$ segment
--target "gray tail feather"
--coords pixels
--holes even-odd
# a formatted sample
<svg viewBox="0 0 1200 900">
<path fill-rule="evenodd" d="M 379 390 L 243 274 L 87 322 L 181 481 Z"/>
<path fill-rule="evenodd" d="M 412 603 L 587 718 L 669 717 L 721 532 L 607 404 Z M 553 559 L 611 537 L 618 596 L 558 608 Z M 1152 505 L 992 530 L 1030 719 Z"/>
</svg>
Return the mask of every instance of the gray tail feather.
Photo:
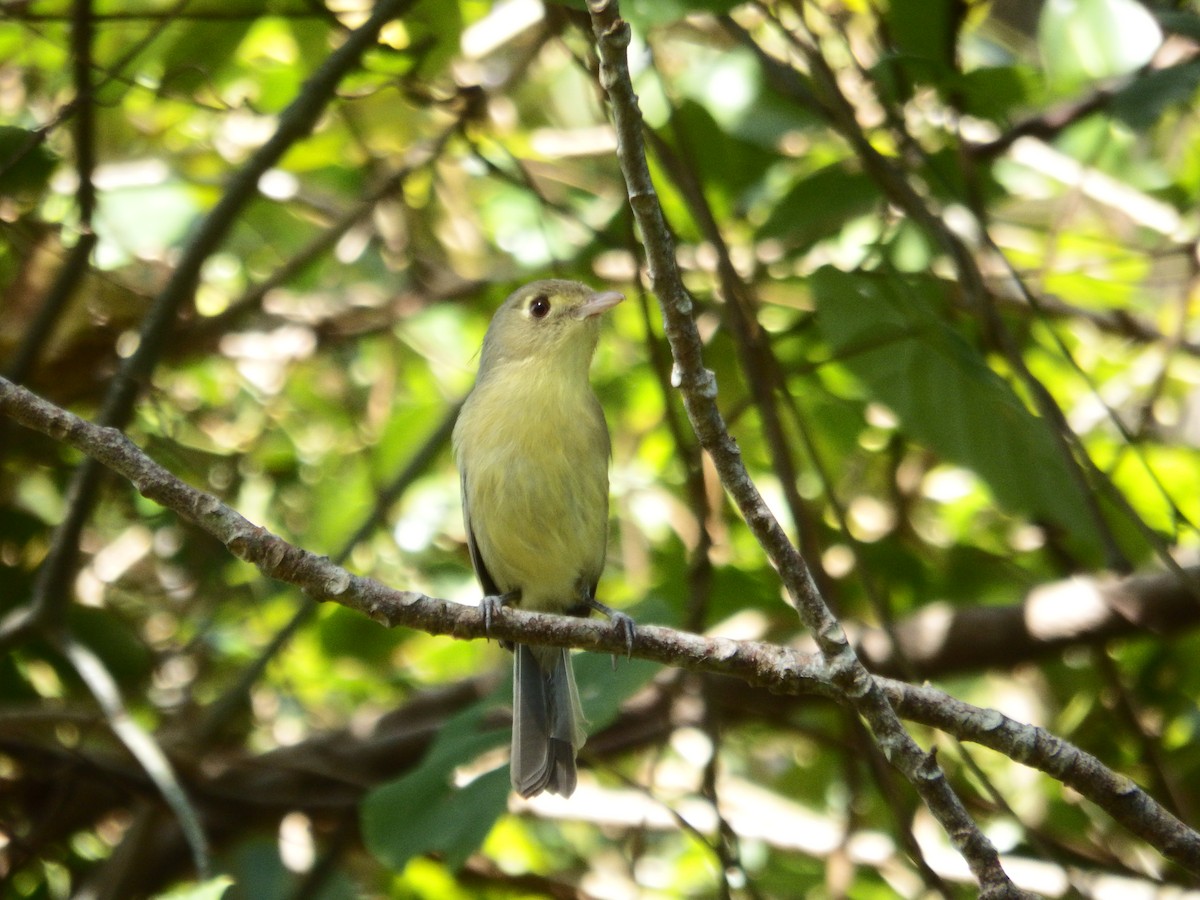
<svg viewBox="0 0 1200 900">
<path fill-rule="evenodd" d="M 526 799 L 545 791 L 569 797 L 576 787 L 576 752 L 585 740 L 582 711 L 570 659 L 565 648 L 531 647 L 519 644 L 514 647 L 514 706 L 511 759 L 511 780 L 514 790 Z"/>
</svg>

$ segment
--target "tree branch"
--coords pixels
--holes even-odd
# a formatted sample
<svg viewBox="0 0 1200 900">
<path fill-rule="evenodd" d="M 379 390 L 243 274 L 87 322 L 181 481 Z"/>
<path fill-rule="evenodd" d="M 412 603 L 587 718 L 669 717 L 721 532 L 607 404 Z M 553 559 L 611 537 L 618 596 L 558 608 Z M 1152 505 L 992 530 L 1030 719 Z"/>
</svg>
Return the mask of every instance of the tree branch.
<svg viewBox="0 0 1200 900">
<path fill-rule="evenodd" d="M 365 614 L 388 627 L 403 626 L 462 639 L 490 638 L 571 647 L 612 654 L 625 652 L 625 635 L 605 622 L 504 608 L 486 633 L 479 609 L 390 587 L 346 571 L 329 560 L 292 545 L 241 516 L 212 495 L 185 484 L 135 446 L 121 431 L 91 424 L 0 377 L 0 412 L 21 424 L 79 450 L 129 480 L 142 495 L 167 508 L 224 543 L 235 556 L 256 566 L 264 575 L 299 587 L 316 600 L 335 602 Z M 1118 821 L 1189 870 L 1200 874 L 1200 838 L 1126 778 L 1107 769 L 1093 757 L 1041 729 L 1017 723 L 995 711 L 973 707 L 936 690 L 868 675 L 874 687 L 898 713 L 966 740 L 975 741 L 1059 779 L 1110 812 Z M 632 656 L 680 668 L 729 676 L 777 694 L 820 696 L 850 707 L 834 666 L 794 649 L 765 643 L 703 636 L 645 624 L 635 631 Z"/>
<path fill-rule="evenodd" d="M 327 558 L 298 548 L 245 518 L 212 495 L 185 484 L 145 454 L 120 430 L 92 424 L 0 377 L 0 411 L 23 425 L 79 450 L 130 481 L 139 492 L 222 542 L 236 557 L 257 567 L 263 575 L 294 585 L 316 600 L 335 602 L 365 614 L 386 627 L 404 626 L 461 639 L 491 638 L 572 647 L 613 654 L 625 652 L 625 635 L 605 622 L 533 613 L 507 608 L 493 620 L 491 632 L 485 632 L 478 608 L 433 598 L 418 592 L 392 589 L 370 579 L 353 575 Z M 799 687 L 818 677 L 807 655 L 781 647 L 697 636 L 655 626 L 639 626 L 634 642 L 635 656 L 668 664 L 734 675 L 751 683 L 792 692 L 809 693 Z"/>
<path fill-rule="evenodd" d="M 778 572 L 797 612 L 814 636 L 836 684 L 858 714 L 866 720 L 883 754 L 904 773 L 969 865 L 985 898 L 1026 896 L 1014 886 L 1000 864 L 996 849 L 973 821 L 932 754 L 925 754 L 903 727 L 886 698 L 853 652 L 844 632 L 818 590 L 808 566 L 787 537 L 750 478 L 716 404 L 715 375 L 703 365 L 701 341 L 692 317 L 692 304 L 679 276 L 672 240 L 648 169 L 642 132 L 643 122 L 626 61 L 631 32 L 614 0 L 589 0 L 588 5 L 601 61 L 601 82 L 609 98 L 618 141 L 617 155 L 626 180 L 629 200 L 640 229 L 654 289 L 659 298 L 686 410 L 703 447 L 710 454 L 725 487 Z"/>
<path fill-rule="evenodd" d="M 1163 808 L 1129 778 L 1107 768 L 1095 757 L 1039 727 L 1016 722 L 995 710 L 973 707 L 936 689 L 883 679 L 878 679 L 899 715 L 947 731 L 962 739 L 986 746 L 1024 764 L 1033 766 L 1081 792 L 1124 826 L 1143 836 L 1153 832 L 1153 845 L 1167 857 L 1194 872 L 1200 861 L 1200 835 Z"/>
<path fill-rule="evenodd" d="M 1007 667 L 1046 656 L 1066 646 L 1097 643 L 1119 637 L 1179 634 L 1200 624 L 1200 609 L 1191 586 L 1172 572 L 1149 572 L 1121 578 L 1078 576 L 1037 586 L 1019 603 L 1003 606 L 954 607 L 943 603 L 930 604 L 895 625 L 893 636 L 880 629 L 866 628 L 854 636 L 858 652 L 875 674 L 916 678 L 930 678 L 997 667 Z M 1191 580 L 1200 579 L 1200 565 L 1183 570 Z"/>
</svg>

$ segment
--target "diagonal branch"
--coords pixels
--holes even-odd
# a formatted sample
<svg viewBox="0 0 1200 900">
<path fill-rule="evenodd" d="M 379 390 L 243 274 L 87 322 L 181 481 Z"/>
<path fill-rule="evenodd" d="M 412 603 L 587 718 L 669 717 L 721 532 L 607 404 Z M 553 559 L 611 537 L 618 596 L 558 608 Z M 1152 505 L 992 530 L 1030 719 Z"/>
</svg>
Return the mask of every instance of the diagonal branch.
<svg viewBox="0 0 1200 900">
<path fill-rule="evenodd" d="M 867 721 L 884 755 L 905 774 L 969 865 L 985 897 L 1023 897 L 1004 871 L 994 846 L 973 821 L 932 754 L 925 754 L 903 727 L 885 696 L 857 657 L 818 589 L 808 566 L 787 537 L 750 478 L 716 404 L 715 375 L 704 367 L 700 338 L 691 315 L 692 305 L 677 268 L 673 243 L 648 169 L 642 131 L 642 118 L 628 69 L 627 50 L 631 35 L 615 0 L 588 0 L 601 63 L 601 82 L 609 97 L 618 140 L 617 155 L 627 183 L 629 201 L 640 228 L 654 288 L 661 301 L 664 325 L 675 359 L 679 385 L 694 429 L 755 537 L 773 562 L 797 611 L 814 636 L 836 684 L 852 707 Z"/>
<path fill-rule="evenodd" d="M 88 647 L 64 633 L 60 635 L 59 650 L 70 661 L 101 707 L 111 728 L 153 783 L 174 814 L 191 851 L 198 877 L 203 880 L 210 876 L 210 863 L 207 839 L 198 814 L 177 776 L 165 752 L 152 735 L 136 722 L 127 709 L 115 680 L 98 656 Z"/>
</svg>

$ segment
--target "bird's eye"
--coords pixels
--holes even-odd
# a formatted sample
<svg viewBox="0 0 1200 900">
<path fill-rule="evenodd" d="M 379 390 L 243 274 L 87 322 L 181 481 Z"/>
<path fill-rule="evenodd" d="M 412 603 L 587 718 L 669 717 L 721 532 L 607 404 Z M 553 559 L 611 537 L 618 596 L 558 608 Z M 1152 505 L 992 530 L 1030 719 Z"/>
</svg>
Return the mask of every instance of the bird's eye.
<svg viewBox="0 0 1200 900">
<path fill-rule="evenodd" d="M 537 319 L 541 319 L 549 314 L 551 306 L 549 299 L 544 295 L 539 295 L 534 297 L 529 306 L 530 314 Z"/>
</svg>

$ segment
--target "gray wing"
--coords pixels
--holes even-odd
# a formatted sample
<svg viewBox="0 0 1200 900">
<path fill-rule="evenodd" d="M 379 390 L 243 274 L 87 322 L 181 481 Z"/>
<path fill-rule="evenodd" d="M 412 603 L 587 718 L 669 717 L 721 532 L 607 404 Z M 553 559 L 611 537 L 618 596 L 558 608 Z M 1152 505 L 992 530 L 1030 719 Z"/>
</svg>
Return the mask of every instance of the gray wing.
<svg viewBox="0 0 1200 900">
<path fill-rule="evenodd" d="M 460 487 L 462 503 L 463 519 L 465 527 L 470 558 L 475 572 L 485 594 L 498 597 L 501 593 L 484 562 L 476 540 L 473 527 L 466 481 L 466 473 L 464 469 L 460 474 Z"/>
</svg>

